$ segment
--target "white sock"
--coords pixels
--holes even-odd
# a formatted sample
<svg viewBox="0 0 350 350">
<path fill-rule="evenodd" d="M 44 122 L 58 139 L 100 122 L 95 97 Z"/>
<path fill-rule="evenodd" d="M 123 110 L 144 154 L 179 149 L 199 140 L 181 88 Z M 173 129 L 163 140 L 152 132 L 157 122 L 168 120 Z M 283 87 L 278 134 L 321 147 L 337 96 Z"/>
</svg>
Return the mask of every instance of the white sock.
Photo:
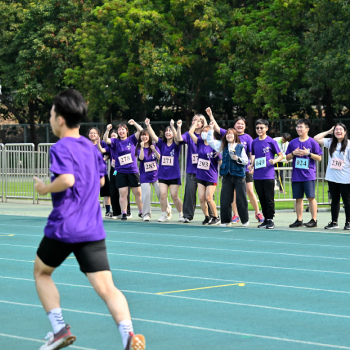
<svg viewBox="0 0 350 350">
<path fill-rule="evenodd" d="M 120 333 L 121 334 L 124 348 L 126 348 L 129 336 L 129 333 L 134 331 L 133 330 L 132 321 L 130 320 L 123 320 L 125 321 L 121 321 L 118 326 Z"/>
<path fill-rule="evenodd" d="M 52 326 L 53 330 L 54 333 L 56 334 L 62 329 L 65 327 L 65 323 L 63 318 L 61 308 L 57 308 L 50 310 L 47 314 Z"/>
</svg>

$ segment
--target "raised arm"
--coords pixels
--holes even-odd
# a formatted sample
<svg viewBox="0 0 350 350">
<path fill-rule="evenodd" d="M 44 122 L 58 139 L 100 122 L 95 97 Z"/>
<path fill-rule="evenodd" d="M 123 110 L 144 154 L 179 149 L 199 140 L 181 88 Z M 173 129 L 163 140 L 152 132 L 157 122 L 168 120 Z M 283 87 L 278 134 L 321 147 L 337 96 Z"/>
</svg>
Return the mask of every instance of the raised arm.
<svg viewBox="0 0 350 350">
<path fill-rule="evenodd" d="M 194 122 L 191 126 L 190 131 L 189 129 L 189 134 L 192 139 L 193 140 L 195 144 L 197 144 L 198 138 L 194 133 L 196 126 Z"/>
<path fill-rule="evenodd" d="M 210 107 L 209 106 L 206 110 L 206 112 L 208 115 L 210 119 L 210 122 L 212 122 L 214 126 L 214 131 L 220 134 L 220 128 L 215 119 L 212 112 Z"/>
<path fill-rule="evenodd" d="M 139 124 L 132 119 L 131 118 L 128 122 L 129 126 L 130 125 L 136 126 L 135 127 L 137 130 L 136 134 L 135 132 L 135 136 L 138 140 L 139 139 L 140 133 L 143 129 Z"/>
<path fill-rule="evenodd" d="M 150 135 L 153 141 L 156 141 L 154 142 L 158 143 L 158 138 L 156 134 L 154 132 L 150 124 L 150 119 L 146 118 L 145 123 L 145 124 Z"/>
<path fill-rule="evenodd" d="M 144 160 L 144 142 L 141 142 L 140 145 L 140 150 L 139 157 L 138 157 L 140 161 Z"/>
<path fill-rule="evenodd" d="M 100 138 L 98 138 L 97 147 L 99 151 L 103 154 L 106 153 L 106 149 L 104 147 L 103 149 L 100 142 Z"/>
<path fill-rule="evenodd" d="M 177 123 L 177 138 L 179 142 L 182 142 L 183 140 L 181 132 L 182 120 L 178 120 Z"/>
<path fill-rule="evenodd" d="M 160 159 L 160 152 L 159 154 L 155 146 L 153 144 L 151 145 L 150 146 L 151 150 L 154 152 L 156 157 L 159 162 Z"/>
<path fill-rule="evenodd" d="M 319 144 L 323 146 L 324 144 L 324 140 L 325 136 L 327 136 L 329 134 L 333 134 L 334 129 L 334 125 L 330 130 L 317 134 L 314 138 L 315 141 Z"/>
<path fill-rule="evenodd" d="M 103 141 L 110 145 L 111 144 L 111 140 L 112 139 L 108 138 L 109 133 L 112 128 L 112 124 L 111 124 L 107 125 L 106 133 L 105 131 L 103 138 Z"/>
<path fill-rule="evenodd" d="M 174 126 L 175 123 L 173 119 L 171 119 L 170 123 L 170 127 L 174 136 L 174 141 L 178 146 L 179 142 L 179 141 L 177 137 L 177 132 Z"/>
<path fill-rule="evenodd" d="M 221 141 L 215 140 L 213 136 L 214 128 L 214 123 L 212 122 L 210 122 L 209 127 L 210 125 L 210 130 L 208 132 L 207 138 L 207 142 L 215 151 L 219 152 L 221 145 Z"/>
</svg>

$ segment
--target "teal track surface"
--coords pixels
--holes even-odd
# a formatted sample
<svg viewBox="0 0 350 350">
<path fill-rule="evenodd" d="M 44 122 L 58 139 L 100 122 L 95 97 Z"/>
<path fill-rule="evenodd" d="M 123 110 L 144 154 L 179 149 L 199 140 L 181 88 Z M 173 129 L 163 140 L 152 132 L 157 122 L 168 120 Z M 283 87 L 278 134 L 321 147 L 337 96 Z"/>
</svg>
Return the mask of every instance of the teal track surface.
<svg viewBox="0 0 350 350">
<path fill-rule="evenodd" d="M 115 284 L 125 295 L 129 304 L 136 333 L 145 334 L 148 350 L 219 349 L 261 350 L 284 349 L 350 349 L 350 236 L 334 232 L 276 230 L 260 230 L 256 228 L 206 227 L 169 224 L 105 221 L 108 253 Z M 52 329 L 37 296 L 33 276 L 33 263 L 37 247 L 43 236 L 46 218 L 0 215 L 0 350 L 37 349 L 42 345 L 41 339 Z M 90 286 L 86 276 L 81 273 L 74 257 L 70 257 L 54 273 L 53 278 L 60 292 L 64 318 L 78 339 L 70 349 L 122 349 L 120 335 L 105 305 Z"/>
</svg>

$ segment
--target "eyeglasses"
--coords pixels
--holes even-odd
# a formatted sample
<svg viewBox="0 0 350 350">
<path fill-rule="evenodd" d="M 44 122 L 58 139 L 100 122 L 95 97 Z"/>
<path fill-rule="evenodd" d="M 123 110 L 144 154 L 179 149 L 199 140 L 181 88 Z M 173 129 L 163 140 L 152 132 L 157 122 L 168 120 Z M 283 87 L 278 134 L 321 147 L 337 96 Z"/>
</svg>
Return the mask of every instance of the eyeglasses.
<svg viewBox="0 0 350 350">
<path fill-rule="evenodd" d="M 262 130 L 266 127 L 256 127 L 256 130 Z"/>
</svg>

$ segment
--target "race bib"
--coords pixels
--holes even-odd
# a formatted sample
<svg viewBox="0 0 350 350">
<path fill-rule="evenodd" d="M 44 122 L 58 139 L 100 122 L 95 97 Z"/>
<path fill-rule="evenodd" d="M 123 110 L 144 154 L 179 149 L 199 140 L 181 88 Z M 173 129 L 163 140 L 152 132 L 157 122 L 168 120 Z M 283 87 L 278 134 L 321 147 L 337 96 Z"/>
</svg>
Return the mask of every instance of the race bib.
<svg viewBox="0 0 350 350">
<path fill-rule="evenodd" d="M 300 169 L 309 169 L 309 159 L 307 158 L 296 158 L 295 164 L 295 168 Z"/>
<path fill-rule="evenodd" d="M 120 165 L 122 166 L 128 164 L 132 163 L 133 162 L 132 158 L 131 153 L 127 154 L 124 154 L 126 155 L 120 156 L 118 157 Z"/>
<path fill-rule="evenodd" d="M 340 159 L 334 158 L 335 159 L 331 159 L 331 163 L 330 168 L 338 170 L 342 170 L 343 169 L 344 161 Z"/>
<path fill-rule="evenodd" d="M 144 165 L 145 172 L 151 172 L 157 170 L 157 166 L 156 161 L 153 161 L 149 162 L 145 162 Z"/>
<path fill-rule="evenodd" d="M 198 154 L 192 154 L 192 164 L 197 164 L 198 162 Z"/>
<path fill-rule="evenodd" d="M 262 157 L 260 158 L 256 158 L 255 161 L 255 169 L 263 168 L 266 167 L 266 157 Z"/>
<path fill-rule="evenodd" d="M 200 169 L 205 170 L 209 170 L 210 168 L 210 162 L 209 160 L 199 159 L 198 158 L 198 163 L 197 168 Z"/>
<path fill-rule="evenodd" d="M 167 166 L 173 166 L 174 164 L 174 157 L 172 156 L 162 156 L 162 163 L 161 163 L 164 167 L 164 165 Z"/>
</svg>

